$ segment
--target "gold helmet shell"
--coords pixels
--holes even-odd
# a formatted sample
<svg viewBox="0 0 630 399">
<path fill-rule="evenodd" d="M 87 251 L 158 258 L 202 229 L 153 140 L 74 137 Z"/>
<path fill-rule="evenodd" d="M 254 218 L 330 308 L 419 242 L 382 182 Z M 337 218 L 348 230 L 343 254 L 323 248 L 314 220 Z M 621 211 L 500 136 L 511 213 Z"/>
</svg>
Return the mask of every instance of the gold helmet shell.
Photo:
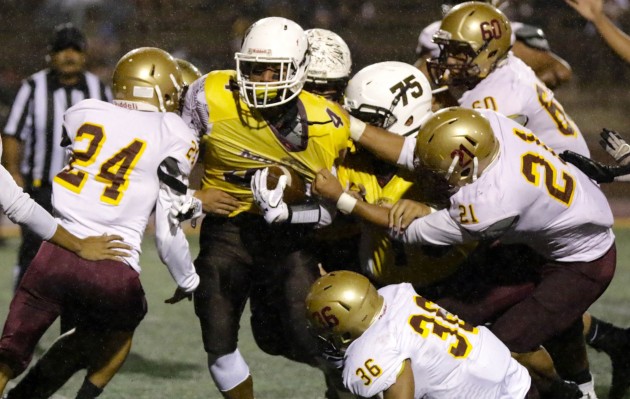
<svg viewBox="0 0 630 399">
<path fill-rule="evenodd" d="M 183 79 L 184 84 L 189 86 L 196 80 L 202 76 L 202 74 L 196 66 L 190 62 L 182 59 L 175 59 L 177 64 L 181 71 Z"/>
<path fill-rule="evenodd" d="M 363 334 L 379 315 L 383 306 L 383 297 L 379 295 L 376 289 L 366 277 L 352 271 L 334 271 L 319 278 L 311 287 L 306 299 L 307 315 L 310 325 L 320 338 L 324 339 L 336 349 L 342 352 L 356 339 Z"/>
<path fill-rule="evenodd" d="M 114 71 L 112 88 L 115 104 L 132 109 L 149 111 L 174 112 L 178 111 L 183 81 L 182 74 L 174 58 L 167 52 L 158 48 L 150 47 L 142 47 L 133 50 L 124 55 L 117 64 Z"/>
<path fill-rule="evenodd" d="M 435 84 L 472 85 L 488 76 L 507 55 L 512 45 L 512 30 L 508 18 L 496 7 L 488 3 L 477 1 L 469 1 L 455 6 L 449 10 L 442 20 L 440 28 L 433 37 L 433 41 L 440 47 L 440 57 L 432 59 L 429 66 Z M 453 64 L 452 59 L 461 59 L 461 63 Z"/>
<path fill-rule="evenodd" d="M 440 110 L 431 116 L 421 128 L 417 138 L 415 153 L 419 173 L 428 172 L 446 181 L 451 187 L 460 187 L 475 181 L 488 166 L 495 160 L 499 153 L 499 143 L 495 136 L 488 119 L 476 110 L 459 107 L 451 107 Z"/>
</svg>

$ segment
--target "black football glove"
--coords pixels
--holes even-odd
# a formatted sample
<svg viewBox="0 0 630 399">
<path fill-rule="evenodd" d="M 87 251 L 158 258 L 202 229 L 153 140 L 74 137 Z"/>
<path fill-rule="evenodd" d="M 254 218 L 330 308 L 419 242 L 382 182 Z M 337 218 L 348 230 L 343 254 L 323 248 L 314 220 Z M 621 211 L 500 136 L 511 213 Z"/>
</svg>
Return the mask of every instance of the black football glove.
<svg viewBox="0 0 630 399">
<path fill-rule="evenodd" d="M 608 183 L 614 181 L 615 176 L 612 171 L 612 167 L 593 160 L 580 154 L 567 150 L 559 155 L 562 160 L 573 164 L 577 167 L 590 178 L 600 183 Z"/>
</svg>

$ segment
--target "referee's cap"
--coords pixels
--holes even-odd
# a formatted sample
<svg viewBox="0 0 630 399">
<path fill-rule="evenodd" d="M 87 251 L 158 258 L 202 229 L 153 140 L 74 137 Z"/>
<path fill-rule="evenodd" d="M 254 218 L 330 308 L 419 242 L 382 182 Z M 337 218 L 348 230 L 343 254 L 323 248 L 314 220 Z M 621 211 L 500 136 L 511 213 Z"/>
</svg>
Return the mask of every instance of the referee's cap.
<svg viewBox="0 0 630 399">
<path fill-rule="evenodd" d="M 49 52 L 54 53 L 70 48 L 74 49 L 81 52 L 85 52 L 87 45 L 86 39 L 83 33 L 71 23 L 66 23 L 55 26 L 53 34 L 50 39 L 48 47 Z"/>
</svg>

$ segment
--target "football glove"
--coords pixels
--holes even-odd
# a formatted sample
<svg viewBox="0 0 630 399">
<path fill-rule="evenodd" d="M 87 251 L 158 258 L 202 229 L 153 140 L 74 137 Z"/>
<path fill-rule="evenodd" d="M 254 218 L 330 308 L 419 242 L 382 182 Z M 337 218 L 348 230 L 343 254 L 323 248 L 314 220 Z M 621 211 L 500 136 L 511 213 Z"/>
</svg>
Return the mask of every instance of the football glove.
<svg viewBox="0 0 630 399">
<path fill-rule="evenodd" d="M 178 196 L 173 198 L 173 202 L 169 213 L 169 217 L 172 224 L 176 225 L 186 220 L 192 219 L 194 221 L 203 215 L 203 209 L 202 202 L 198 198 L 194 197 L 195 190 L 189 190 L 187 194 Z"/>
<path fill-rule="evenodd" d="M 612 182 L 617 175 L 615 173 L 619 166 L 609 166 L 591 159 L 582 155 L 566 149 L 563 153 L 559 154 L 560 157 L 563 161 L 568 162 L 574 165 L 590 178 L 599 183 L 607 183 Z"/>
<path fill-rule="evenodd" d="M 615 131 L 604 128 L 600 134 L 601 139 L 600 144 L 615 160 L 615 161 L 621 165 L 625 165 L 630 164 L 630 145 Z"/>
<path fill-rule="evenodd" d="M 251 180 L 251 189 L 255 202 L 263 212 L 265 220 L 270 224 L 284 222 L 288 220 L 290 214 L 288 206 L 283 199 L 284 189 L 287 183 L 287 176 L 285 175 L 279 177 L 276 187 L 270 191 L 267 186 L 268 167 L 257 171 Z"/>
</svg>

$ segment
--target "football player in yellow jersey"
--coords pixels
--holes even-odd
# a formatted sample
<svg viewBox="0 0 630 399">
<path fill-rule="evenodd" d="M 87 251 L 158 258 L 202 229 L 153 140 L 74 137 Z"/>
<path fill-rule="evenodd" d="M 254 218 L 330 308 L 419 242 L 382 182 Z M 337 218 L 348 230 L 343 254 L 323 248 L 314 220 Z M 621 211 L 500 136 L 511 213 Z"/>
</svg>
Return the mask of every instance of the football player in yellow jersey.
<svg viewBox="0 0 630 399">
<path fill-rule="evenodd" d="M 328 209 L 314 201 L 299 205 L 274 207 L 274 198 L 262 197 L 259 204 L 270 209 L 264 216 L 254 202 L 250 182 L 255 173 L 273 164 L 281 164 L 294 169 L 309 182 L 321 168 L 333 168 L 345 151 L 349 137 L 348 118 L 337 104 L 302 90 L 310 58 L 307 37 L 301 26 L 285 18 L 271 17 L 257 21 L 247 30 L 240 52 L 236 53 L 236 71 L 213 71 L 194 82 L 187 92 L 182 117 L 204 136 L 204 174 L 198 198 L 210 190 L 222 192 L 236 199 L 236 206 L 228 204 L 219 212 L 210 213 L 203 220 L 200 238 L 200 253 L 195 263 L 201 282 L 194 299 L 195 310 L 200 322 L 209 371 L 218 388 L 226 398 L 253 398 L 253 383 L 247 364 L 237 348 L 238 332 L 244 305 L 250 300 L 252 330 L 257 343 L 263 351 L 316 366 L 320 364 L 315 338 L 307 331 L 304 300 L 309 287 L 319 275 L 316 254 L 310 249 L 313 227 L 331 220 Z M 201 208 L 198 202 L 191 210 Z"/>
</svg>

